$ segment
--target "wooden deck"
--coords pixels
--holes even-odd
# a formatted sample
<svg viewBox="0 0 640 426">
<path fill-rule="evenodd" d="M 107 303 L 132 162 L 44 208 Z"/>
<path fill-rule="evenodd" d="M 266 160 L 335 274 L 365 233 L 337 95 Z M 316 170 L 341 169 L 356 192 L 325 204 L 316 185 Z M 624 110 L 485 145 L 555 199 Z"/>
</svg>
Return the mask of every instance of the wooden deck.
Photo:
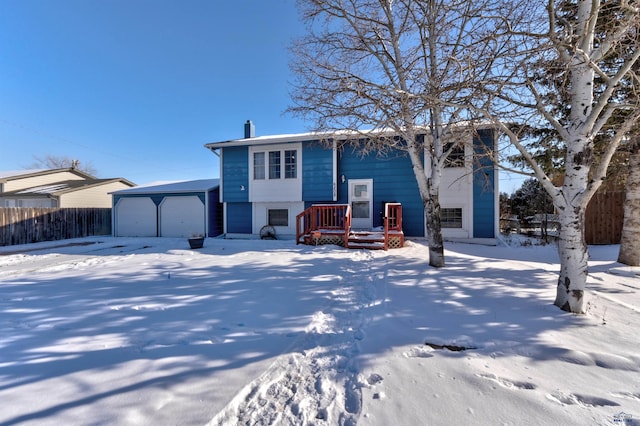
<svg viewBox="0 0 640 426">
<path fill-rule="evenodd" d="M 351 206 L 338 204 L 332 205 L 314 205 L 310 207 L 296 217 L 296 243 L 313 245 L 336 244 L 346 248 L 367 249 L 378 249 L 401 248 L 404 244 L 404 235 L 402 229 L 402 206 L 398 203 L 386 203 L 385 208 L 384 225 L 380 229 L 372 230 L 356 230 L 351 228 Z"/>
</svg>

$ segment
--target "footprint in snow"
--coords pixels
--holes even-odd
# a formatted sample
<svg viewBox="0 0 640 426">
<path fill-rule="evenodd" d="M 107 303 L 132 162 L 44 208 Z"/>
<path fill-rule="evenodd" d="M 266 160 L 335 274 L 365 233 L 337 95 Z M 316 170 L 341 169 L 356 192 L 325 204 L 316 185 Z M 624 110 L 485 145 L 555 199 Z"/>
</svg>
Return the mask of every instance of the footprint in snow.
<svg viewBox="0 0 640 426">
<path fill-rule="evenodd" d="M 432 354 L 433 350 L 432 348 L 428 347 L 418 346 L 420 347 L 414 347 L 410 349 L 410 350 L 403 353 L 403 355 L 407 358 L 427 358 L 435 356 Z"/>
<path fill-rule="evenodd" d="M 512 389 L 514 388 L 518 389 L 531 390 L 536 389 L 536 385 L 529 382 L 515 381 L 500 377 L 493 374 L 476 374 L 477 376 L 497 383 L 502 386 L 506 388 Z"/>
<path fill-rule="evenodd" d="M 382 376 L 376 373 L 372 373 L 367 379 L 367 383 L 370 385 L 375 385 L 382 382 L 384 380 Z"/>
<path fill-rule="evenodd" d="M 629 392 L 614 392 L 610 394 L 615 397 L 629 399 L 637 401 L 640 401 L 640 392 L 635 393 Z"/>
<path fill-rule="evenodd" d="M 558 403 L 561 405 L 578 405 L 586 407 L 615 406 L 620 406 L 617 402 L 609 400 L 604 398 L 586 395 L 559 392 L 552 394 L 547 394 L 546 397 L 550 400 Z"/>
</svg>

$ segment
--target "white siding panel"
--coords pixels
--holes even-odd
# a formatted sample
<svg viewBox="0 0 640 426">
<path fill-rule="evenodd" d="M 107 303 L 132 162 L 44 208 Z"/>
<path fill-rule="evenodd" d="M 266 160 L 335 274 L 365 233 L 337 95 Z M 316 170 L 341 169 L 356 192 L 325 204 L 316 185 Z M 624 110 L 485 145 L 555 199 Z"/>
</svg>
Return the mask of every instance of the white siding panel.
<svg viewBox="0 0 640 426">
<path fill-rule="evenodd" d="M 77 207 L 81 208 L 85 207 L 100 208 L 108 208 L 112 207 L 112 197 L 110 193 L 116 191 L 130 188 L 130 186 L 122 182 L 114 182 L 69 192 L 64 194 L 61 194 L 59 198 L 60 202 L 60 207 L 67 208 L 72 208 Z"/>
<path fill-rule="evenodd" d="M 114 236 L 138 237 L 157 236 L 157 208 L 151 198 L 144 197 L 121 198 L 115 206 L 115 225 Z"/>
<path fill-rule="evenodd" d="M 165 237 L 188 237 L 197 234 L 205 234 L 206 228 L 206 223 L 205 206 L 199 198 L 195 196 L 170 196 L 165 198 L 160 205 L 160 236 Z"/>
<path fill-rule="evenodd" d="M 284 144 L 264 146 L 254 146 L 249 148 L 249 202 L 297 202 L 302 201 L 302 146 L 299 142 L 294 144 Z M 281 179 L 268 179 L 268 165 L 265 171 L 265 179 L 253 179 L 253 154 L 256 152 L 265 152 L 265 156 L 268 157 L 268 151 L 283 151 L 286 150 L 297 150 L 296 163 L 297 174 L 296 178 L 284 179 L 284 168 Z M 284 165 L 284 156 L 280 160 Z"/>
<path fill-rule="evenodd" d="M 462 208 L 462 228 L 443 228 L 442 233 L 444 238 L 459 238 L 464 239 L 471 238 L 472 234 L 472 215 L 473 191 L 471 170 L 469 168 L 462 167 L 458 168 L 446 168 L 443 170 L 440 194 L 440 203 L 442 208 Z"/>
<path fill-rule="evenodd" d="M 304 202 L 299 202 L 297 203 L 254 203 L 253 208 L 253 222 L 252 233 L 257 235 L 262 227 L 268 224 L 268 209 L 288 209 L 288 227 L 280 226 L 274 227 L 277 237 L 291 238 L 295 238 L 296 230 L 296 216 L 304 210 Z"/>
</svg>

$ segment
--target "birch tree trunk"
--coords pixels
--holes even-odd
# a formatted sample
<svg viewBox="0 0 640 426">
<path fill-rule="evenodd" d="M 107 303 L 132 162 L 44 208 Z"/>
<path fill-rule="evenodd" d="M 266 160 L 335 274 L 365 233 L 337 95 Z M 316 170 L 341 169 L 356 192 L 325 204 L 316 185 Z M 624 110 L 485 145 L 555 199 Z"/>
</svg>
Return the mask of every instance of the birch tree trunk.
<svg viewBox="0 0 640 426">
<path fill-rule="evenodd" d="M 586 208 L 581 206 L 574 208 L 565 205 L 564 213 L 559 215 L 560 225 L 560 232 L 558 246 L 561 267 L 557 285 L 556 298 L 554 304 L 566 312 L 584 313 L 584 294 L 588 273 L 588 252 L 583 230 L 584 220 Z"/>
<path fill-rule="evenodd" d="M 429 265 L 437 268 L 445 266 L 444 246 L 441 225 L 441 217 L 439 197 L 439 170 L 436 163 L 431 155 L 426 155 L 425 161 L 427 165 L 426 171 L 422 164 L 424 156 L 424 147 L 414 142 L 409 144 L 409 154 L 418 186 L 424 209 L 425 217 L 425 227 L 427 244 L 429 249 Z M 433 141 L 427 143 L 429 146 Z"/>
<path fill-rule="evenodd" d="M 634 150 L 630 157 L 629 170 L 626 187 L 626 197 L 624 205 L 624 217 L 618 262 L 626 264 L 630 266 L 640 266 L 640 139 L 635 142 Z"/>
</svg>

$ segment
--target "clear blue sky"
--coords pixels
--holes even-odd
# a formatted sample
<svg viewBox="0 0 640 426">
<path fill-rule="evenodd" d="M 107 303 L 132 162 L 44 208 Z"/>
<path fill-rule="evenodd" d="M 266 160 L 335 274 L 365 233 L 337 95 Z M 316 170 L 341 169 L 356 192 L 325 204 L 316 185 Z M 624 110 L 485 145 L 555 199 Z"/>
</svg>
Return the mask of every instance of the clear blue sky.
<svg viewBox="0 0 640 426">
<path fill-rule="evenodd" d="M 54 155 L 71 157 L 93 164 L 99 177 L 124 177 L 139 184 L 151 181 L 210 178 L 219 176 L 217 158 L 202 146 L 208 142 L 243 137 L 243 123 L 248 119 L 254 120 L 257 135 L 304 132 L 306 124 L 282 113 L 289 105 L 289 43 L 304 31 L 293 0 L 0 0 L 0 171 L 22 169 L 34 163 L 34 156 Z"/>
<path fill-rule="evenodd" d="M 308 131 L 307 124 L 283 113 L 290 104 L 289 46 L 293 38 L 303 34 L 304 29 L 292 0 L 0 0 L 0 171 L 23 169 L 33 165 L 35 156 L 53 155 L 74 158 L 93 164 L 100 178 L 123 177 L 139 184 L 162 180 L 182 180 L 220 177 L 217 158 L 203 147 L 204 143 L 243 137 L 243 123 L 249 118 L 255 123 L 257 136 Z M 511 192 L 511 181 L 504 173 L 501 177 L 501 190 Z"/>
</svg>

